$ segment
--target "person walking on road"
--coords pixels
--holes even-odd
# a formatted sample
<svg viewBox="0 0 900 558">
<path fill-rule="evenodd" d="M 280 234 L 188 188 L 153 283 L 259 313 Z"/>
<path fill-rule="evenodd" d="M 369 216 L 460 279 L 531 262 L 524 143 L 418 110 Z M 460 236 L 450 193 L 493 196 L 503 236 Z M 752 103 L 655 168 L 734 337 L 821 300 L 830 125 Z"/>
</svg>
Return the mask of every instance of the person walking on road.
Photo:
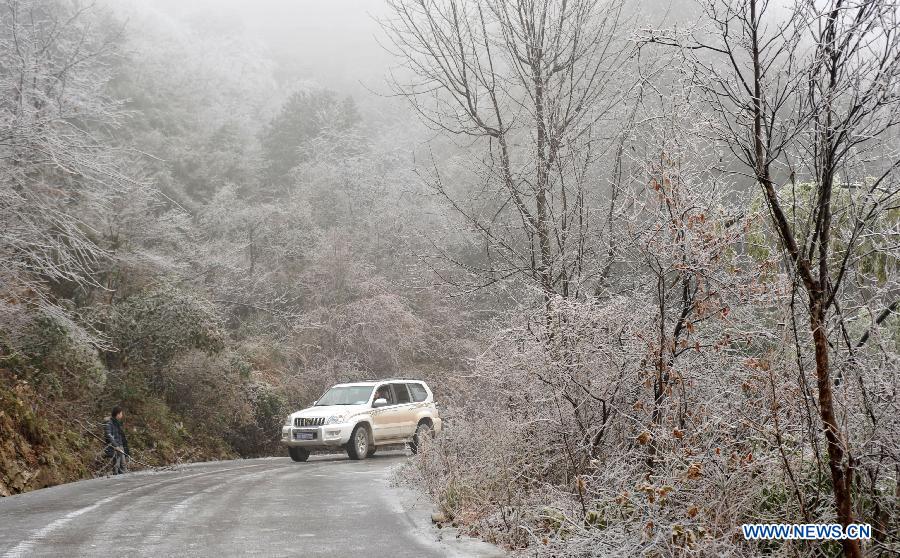
<svg viewBox="0 0 900 558">
<path fill-rule="evenodd" d="M 119 406 L 115 406 L 112 410 L 110 416 L 105 425 L 106 455 L 112 459 L 112 473 L 115 475 L 122 474 L 127 472 L 127 463 L 130 456 L 127 440 L 122 422 L 124 419 L 124 412 Z"/>
</svg>

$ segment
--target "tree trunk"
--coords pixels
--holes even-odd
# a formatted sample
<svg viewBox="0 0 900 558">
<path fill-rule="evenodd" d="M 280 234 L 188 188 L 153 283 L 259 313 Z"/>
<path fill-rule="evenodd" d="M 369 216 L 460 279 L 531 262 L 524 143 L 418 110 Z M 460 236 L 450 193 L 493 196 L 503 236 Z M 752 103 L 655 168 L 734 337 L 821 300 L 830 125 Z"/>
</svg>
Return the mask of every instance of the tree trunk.
<svg viewBox="0 0 900 558">
<path fill-rule="evenodd" d="M 843 442 L 835 416 L 829 358 L 829 347 L 825 329 L 823 302 L 824 293 L 820 290 L 810 294 L 811 310 L 811 318 L 810 325 L 814 340 L 817 382 L 820 412 L 825 429 L 830 472 L 832 480 L 838 521 L 845 527 L 854 521 L 851 490 L 851 471 L 848 463 L 845 467 Z M 858 541 L 845 539 L 841 541 L 845 556 L 856 558 L 862 555 Z"/>
</svg>

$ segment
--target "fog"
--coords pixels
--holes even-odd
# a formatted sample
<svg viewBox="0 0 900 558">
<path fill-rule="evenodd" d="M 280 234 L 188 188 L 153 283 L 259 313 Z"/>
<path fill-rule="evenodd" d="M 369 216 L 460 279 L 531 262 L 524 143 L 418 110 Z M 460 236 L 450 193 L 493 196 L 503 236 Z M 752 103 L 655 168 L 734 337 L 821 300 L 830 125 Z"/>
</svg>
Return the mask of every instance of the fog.
<svg viewBox="0 0 900 558">
<path fill-rule="evenodd" d="M 385 36 L 376 19 L 389 15 L 383 0 L 268 0 L 260 1 L 222 0 L 126 0 L 117 4 L 155 12 L 185 23 L 198 32 L 212 35 L 238 37 L 259 42 L 278 65 L 278 75 L 285 80 L 313 80 L 327 87 L 364 95 L 365 89 L 383 86 L 386 72 L 396 62 L 383 47 Z"/>
<path fill-rule="evenodd" d="M 308 459 L 291 441 L 322 441 L 290 419 L 337 383 L 396 378 L 426 381 L 448 428 L 434 437 L 432 416 L 417 415 L 401 389 L 385 410 L 403 415 L 398 437 L 383 437 L 378 413 L 317 416 L 311 427 L 341 425 L 359 445 L 308 446 L 364 459 L 380 444 L 410 443 L 402 474 L 454 525 L 495 544 L 537 556 L 883 556 L 900 550 L 896 471 L 900 470 L 900 317 L 900 13 L 892 0 L 765 2 L 757 0 L 101 0 L 0 0 L 0 496 L 105 474 L 110 455 L 90 431 L 112 407 L 126 407 L 135 463 L 146 469 L 188 461 L 275 456 Z M 740 533 L 741 524 L 871 524 L 871 540 L 760 541 Z"/>
</svg>

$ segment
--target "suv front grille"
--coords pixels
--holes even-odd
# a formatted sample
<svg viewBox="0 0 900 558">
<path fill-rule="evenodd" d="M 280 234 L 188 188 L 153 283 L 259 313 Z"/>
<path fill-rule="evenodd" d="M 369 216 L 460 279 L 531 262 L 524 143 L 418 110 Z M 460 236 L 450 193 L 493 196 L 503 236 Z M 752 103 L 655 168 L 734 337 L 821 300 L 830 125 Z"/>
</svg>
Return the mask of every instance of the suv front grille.
<svg viewBox="0 0 900 558">
<path fill-rule="evenodd" d="M 299 417 L 294 419 L 294 426 L 298 427 L 319 426 L 323 426 L 325 421 L 324 417 L 314 418 L 303 417 Z"/>
</svg>

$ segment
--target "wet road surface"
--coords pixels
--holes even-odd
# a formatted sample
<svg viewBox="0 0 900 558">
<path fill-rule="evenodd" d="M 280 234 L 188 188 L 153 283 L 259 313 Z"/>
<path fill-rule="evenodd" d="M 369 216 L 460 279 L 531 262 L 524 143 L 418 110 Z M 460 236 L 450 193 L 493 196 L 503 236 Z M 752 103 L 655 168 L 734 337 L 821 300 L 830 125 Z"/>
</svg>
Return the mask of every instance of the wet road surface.
<svg viewBox="0 0 900 558">
<path fill-rule="evenodd" d="M 347 556 L 414 558 L 453 556 L 503 557 L 495 547 L 440 531 L 430 525 L 428 504 L 414 503 L 412 493 L 391 486 L 392 469 L 408 459 L 400 452 L 376 455 L 363 461 L 351 461 L 342 455 L 313 456 L 307 463 L 293 463 L 288 457 L 203 463 L 165 470 L 83 481 L 0 499 L 0 557 L 49 556 Z"/>
</svg>

